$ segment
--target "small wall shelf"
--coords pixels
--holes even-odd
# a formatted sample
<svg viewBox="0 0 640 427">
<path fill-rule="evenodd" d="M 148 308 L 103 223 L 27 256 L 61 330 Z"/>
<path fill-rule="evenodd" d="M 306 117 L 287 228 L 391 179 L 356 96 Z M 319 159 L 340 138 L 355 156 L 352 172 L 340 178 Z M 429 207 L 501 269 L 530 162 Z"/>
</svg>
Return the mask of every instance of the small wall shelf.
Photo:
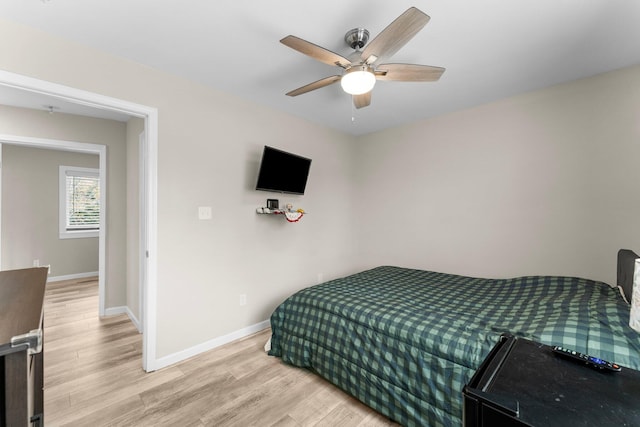
<svg viewBox="0 0 640 427">
<path fill-rule="evenodd" d="M 257 208 L 256 211 L 257 214 L 266 215 L 283 215 L 285 219 L 289 222 L 298 222 L 307 212 L 300 210 L 293 211 L 277 209 L 261 208 Z"/>
</svg>

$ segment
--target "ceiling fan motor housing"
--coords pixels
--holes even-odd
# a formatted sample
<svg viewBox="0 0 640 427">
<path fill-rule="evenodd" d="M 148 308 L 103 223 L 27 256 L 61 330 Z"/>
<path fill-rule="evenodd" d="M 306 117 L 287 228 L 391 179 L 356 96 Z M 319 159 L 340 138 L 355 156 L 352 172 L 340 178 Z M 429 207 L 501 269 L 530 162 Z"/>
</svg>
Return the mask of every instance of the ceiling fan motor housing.
<svg viewBox="0 0 640 427">
<path fill-rule="evenodd" d="M 369 39 L 369 31 L 363 28 L 354 28 L 346 33 L 344 39 L 347 44 L 352 48 L 357 50 L 365 46 Z"/>
</svg>

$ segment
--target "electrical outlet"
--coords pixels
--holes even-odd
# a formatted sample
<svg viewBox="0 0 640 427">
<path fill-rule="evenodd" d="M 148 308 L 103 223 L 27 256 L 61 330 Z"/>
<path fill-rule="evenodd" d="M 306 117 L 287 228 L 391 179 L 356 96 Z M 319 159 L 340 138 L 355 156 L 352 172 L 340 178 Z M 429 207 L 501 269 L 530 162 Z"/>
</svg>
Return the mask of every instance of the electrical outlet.
<svg viewBox="0 0 640 427">
<path fill-rule="evenodd" d="M 317 273 L 317 282 L 318 284 L 324 282 L 324 277 L 323 273 Z"/>
<path fill-rule="evenodd" d="M 48 272 L 47 274 L 51 274 L 51 266 L 50 264 L 45 266 L 46 268 L 47 266 Z"/>
<path fill-rule="evenodd" d="M 200 220 L 208 220 L 212 219 L 212 208 L 208 206 L 204 206 L 206 207 L 199 207 L 198 211 L 198 215 Z"/>
<path fill-rule="evenodd" d="M 239 305 L 241 306 L 245 306 L 247 303 L 247 295 L 245 294 L 240 294 L 239 297 Z"/>
<path fill-rule="evenodd" d="M 39 259 L 34 259 L 33 262 L 33 267 L 39 267 L 40 265 Z"/>
</svg>

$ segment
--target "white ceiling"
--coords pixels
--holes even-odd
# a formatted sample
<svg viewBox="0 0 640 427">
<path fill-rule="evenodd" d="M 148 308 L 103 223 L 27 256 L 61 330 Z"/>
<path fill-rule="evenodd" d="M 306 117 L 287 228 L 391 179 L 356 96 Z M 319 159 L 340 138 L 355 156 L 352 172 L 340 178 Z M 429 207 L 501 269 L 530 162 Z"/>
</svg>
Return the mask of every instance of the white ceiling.
<svg viewBox="0 0 640 427">
<path fill-rule="evenodd" d="M 364 0 L 308 2 L 297 0 L 249 1 L 163 0 L 1 0 L 0 17 L 25 24 L 89 46 L 194 80 L 258 103 L 355 135 L 359 135 L 477 105 L 516 94 L 640 63 L 640 0 L 468 0 L 396 1 Z M 282 37 L 292 34 L 346 56 L 351 52 L 343 42 L 344 33 L 355 27 L 366 27 L 374 37 L 410 6 L 416 6 L 432 18 L 425 28 L 392 57 L 394 61 L 446 67 L 446 71 L 438 83 L 379 82 L 374 89 L 371 106 L 358 110 L 352 108 L 350 97 L 336 84 L 293 98 L 283 95 L 288 91 L 327 76 L 340 73 L 340 69 L 316 61 L 279 43 Z M 49 104 L 41 100 L 34 100 L 36 109 Z"/>
</svg>

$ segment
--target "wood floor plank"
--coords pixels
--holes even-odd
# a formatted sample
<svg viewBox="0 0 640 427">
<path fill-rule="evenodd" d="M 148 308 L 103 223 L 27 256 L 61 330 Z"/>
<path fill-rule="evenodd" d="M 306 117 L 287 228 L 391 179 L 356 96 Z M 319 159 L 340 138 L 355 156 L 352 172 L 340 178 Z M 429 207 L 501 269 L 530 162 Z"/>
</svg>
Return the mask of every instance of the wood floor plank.
<svg viewBox="0 0 640 427">
<path fill-rule="evenodd" d="M 340 397 L 336 396 L 339 391 L 334 387 L 327 383 L 319 380 L 312 385 L 317 389 L 315 393 L 307 399 L 301 400 L 288 411 L 290 416 L 301 425 L 314 425 L 318 423 L 330 413 L 334 408 L 340 404 Z"/>
<path fill-rule="evenodd" d="M 70 392 L 71 406 L 66 410 L 58 411 L 51 417 L 46 413 L 48 426 L 50 421 L 55 422 L 60 421 L 64 424 L 69 423 L 80 425 L 85 420 L 92 420 L 96 413 L 103 413 L 106 409 L 111 411 L 112 416 L 119 416 L 124 407 L 133 399 L 140 401 L 139 410 L 144 407 L 138 393 L 166 383 L 182 375 L 178 370 L 172 370 L 163 376 L 154 373 L 148 374 L 143 378 L 129 378 L 132 383 L 122 387 L 120 382 L 102 387 L 98 390 L 93 390 L 90 384 L 84 384 Z M 100 425 L 98 424 L 88 423 L 87 425 Z M 137 409 L 135 413 L 141 413 Z"/>
<path fill-rule="evenodd" d="M 268 356 L 263 348 L 271 333 L 268 329 L 152 373 L 142 371 L 142 337 L 126 315 L 98 318 L 98 293 L 97 280 L 81 279 L 48 284 L 44 307 L 45 421 L 47 427 L 70 426 L 168 426 L 192 427 L 215 426 L 271 426 L 286 427 L 343 425 L 391 427 L 395 424 L 309 371 L 284 364 L 280 359 Z"/>
<path fill-rule="evenodd" d="M 286 415 L 271 425 L 271 427 L 299 427 L 305 425 L 299 423 L 293 419 L 290 415 Z"/>
<path fill-rule="evenodd" d="M 317 422 L 316 426 L 321 427 L 332 427 L 336 426 L 347 427 L 355 427 L 360 421 L 356 413 L 355 413 L 348 407 L 342 404 L 340 404 L 318 423 Z"/>
</svg>

